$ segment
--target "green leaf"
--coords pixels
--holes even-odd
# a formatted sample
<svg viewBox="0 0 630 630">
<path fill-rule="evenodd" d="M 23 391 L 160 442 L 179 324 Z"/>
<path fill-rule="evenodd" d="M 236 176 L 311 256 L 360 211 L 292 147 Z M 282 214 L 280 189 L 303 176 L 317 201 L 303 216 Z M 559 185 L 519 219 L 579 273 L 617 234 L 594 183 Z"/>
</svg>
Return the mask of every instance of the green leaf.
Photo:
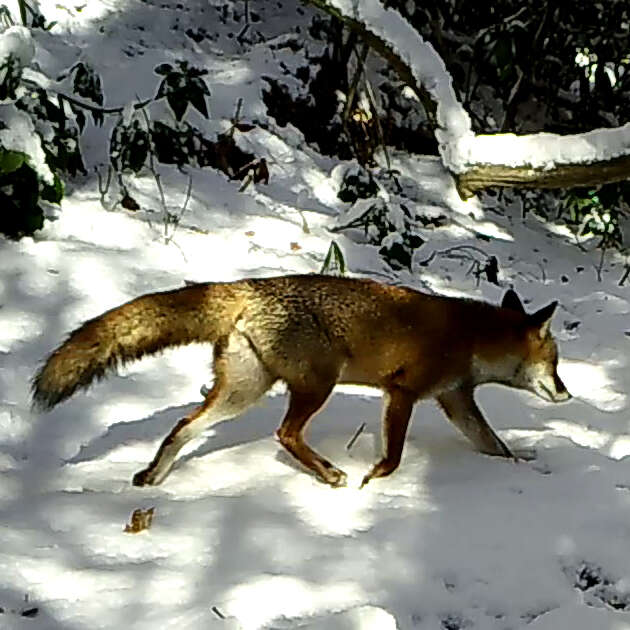
<svg viewBox="0 0 630 630">
<path fill-rule="evenodd" d="M 16 91 L 20 83 L 22 75 L 22 66 L 13 54 L 9 53 L 5 60 L 0 66 L 0 101 L 13 100 L 17 98 Z"/>
<path fill-rule="evenodd" d="M 331 241 L 330 245 L 321 269 L 320 273 L 327 274 L 325 273 L 333 274 L 337 272 L 341 275 L 344 275 L 346 270 L 345 260 L 341 249 L 335 241 Z"/>
<path fill-rule="evenodd" d="M 177 121 L 181 121 L 184 115 L 188 105 L 188 101 L 181 98 L 181 92 L 173 92 L 167 96 L 167 101 L 174 114 Z"/>
<path fill-rule="evenodd" d="M 200 91 L 203 95 L 210 96 L 210 91 L 208 87 L 204 81 L 199 78 L 193 78 L 190 82 L 190 86 L 196 90 Z M 191 75 L 192 77 L 192 70 Z"/>
<path fill-rule="evenodd" d="M 19 238 L 25 235 L 29 235 L 42 227 L 44 218 L 43 211 L 38 203 L 39 197 L 39 189 L 37 176 L 34 170 L 24 162 L 21 167 L 7 174 L 0 174 L 0 219 L 0 232 L 11 238 Z"/>
<path fill-rule="evenodd" d="M 75 73 L 73 87 L 75 93 L 96 103 L 101 106 L 104 101 L 101 80 L 99 76 L 89 64 L 79 62 L 74 67 Z"/>
<path fill-rule="evenodd" d="M 59 177 L 55 173 L 53 183 L 52 185 L 44 184 L 41 191 L 41 198 L 51 203 L 59 204 L 63 197 L 64 191 L 64 187 L 62 182 Z"/>
<path fill-rule="evenodd" d="M 139 172 L 143 167 L 148 156 L 149 148 L 149 134 L 141 126 L 138 120 L 134 120 L 131 125 L 126 126 L 119 123 L 113 130 L 110 143 L 110 159 L 116 171 L 123 172 L 128 171 Z"/>
<path fill-rule="evenodd" d="M 28 157 L 26 154 L 17 151 L 7 150 L 0 148 L 0 173 L 7 174 L 19 169 Z"/>
<path fill-rule="evenodd" d="M 73 113 L 78 127 L 80 132 L 82 132 L 85 126 L 86 121 L 86 117 L 84 111 L 79 107 L 74 104 L 70 101 L 68 101 L 70 108 Z"/>
<path fill-rule="evenodd" d="M 199 89 L 195 89 L 191 91 L 189 98 L 189 103 L 201 114 L 207 119 L 209 118 L 209 115 L 205 99 L 205 95 L 204 90 Z M 206 88 L 207 93 L 207 88 L 204 84 L 204 88 Z"/>
<path fill-rule="evenodd" d="M 173 71 L 173 66 L 167 63 L 164 63 L 159 65 L 154 68 L 154 72 L 159 75 L 167 75 Z"/>
<path fill-rule="evenodd" d="M 211 94 L 205 82 L 200 77 L 205 75 L 207 71 L 189 67 L 187 61 L 177 61 L 179 68 L 175 69 L 169 64 L 161 64 L 154 69 L 156 73 L 165 76 L 158 88 L 155 100 L 165 97 L 177 120 L 181 121 L 189 104 L 199 111 L 205 118 L 209 117 L 207 105 L 204 98 Z"/>
</svg>

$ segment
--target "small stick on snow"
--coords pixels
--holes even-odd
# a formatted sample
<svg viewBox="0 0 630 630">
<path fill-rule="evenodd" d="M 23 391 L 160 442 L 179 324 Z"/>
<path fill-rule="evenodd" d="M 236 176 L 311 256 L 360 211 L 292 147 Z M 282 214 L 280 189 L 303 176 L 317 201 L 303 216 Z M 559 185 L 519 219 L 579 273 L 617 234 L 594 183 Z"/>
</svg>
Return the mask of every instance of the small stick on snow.
<svg viewBox="0 0 630 630">
<path fill-rule="evenodd" d="M 226 618 L 216 606 L 212 606 L 211 609 L 214 614 L 219 618 L 222 619 L 226 619 Z"/>
<path fill-rule="evenodd" d="M 355 432 L 351 439 L 349 441 L 346 446 L 346 450 L 350 450 L 361 433 L 362 433 L 366 426 L 366 422 L 363 422 L 358 428 Z"/>
</svg>

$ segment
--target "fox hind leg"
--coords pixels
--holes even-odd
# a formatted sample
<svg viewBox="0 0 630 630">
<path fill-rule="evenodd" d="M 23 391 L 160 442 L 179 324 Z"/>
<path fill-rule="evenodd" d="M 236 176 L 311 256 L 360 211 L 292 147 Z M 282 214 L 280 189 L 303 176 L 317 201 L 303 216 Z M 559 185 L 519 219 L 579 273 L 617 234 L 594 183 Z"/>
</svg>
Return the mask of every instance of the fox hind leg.
<svg viewBox="0 0 630 630">
<path fill-rule="evenodd" d="M 290 396 L 288 409 L 282 422 L 276 434 L 282 445 L 299 461 L 307 468 L 315 472 L 320 479 L 334 487 L 345 486 L 347 478 L 346 474 L 320 455 L 305 443 L 303 433 L 307 424 L 317 411 L 322 407 L 332 391 L 334 385 L 334 381 L 329 384 L 322 384 L 307 391 L 302 391 L 289 388 Z"/>
<path fill-rule="evenodd" d="M 233 332 L 227 340 L 216 344 L 214 365 L 215 383 L 206 396 L 205 401 L 190 414 L 178 422 L 161 444 L 153 460 L 147 468 L 135 474 L 132 483 L 136 486 L 160 484 L 169 473 L 181 448 L 208 427 L 219 422 L 240 415 L 268 390 L 275 380 L 263 365 L 246 337 L 238 332 Z"/>
</svg>

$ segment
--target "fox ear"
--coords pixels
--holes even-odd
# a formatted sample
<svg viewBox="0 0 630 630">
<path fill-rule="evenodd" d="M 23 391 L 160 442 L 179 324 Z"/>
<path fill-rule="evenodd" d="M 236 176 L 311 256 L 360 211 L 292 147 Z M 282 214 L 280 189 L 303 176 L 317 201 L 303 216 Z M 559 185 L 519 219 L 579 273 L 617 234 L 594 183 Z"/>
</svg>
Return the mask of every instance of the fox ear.
<svg viewBox="0 0 630 630">
<path fill-rule="evenodd" d="M 508 289 L 504 295 L 501 306 L 524 314 L 525 310 L 521 301 L 517 293 L 512 289 Z"/>
<path fill-rule="evenodd" d="M 550 326 L 552 317 L 558 305 L 558 301 L 555 301 L 536 312 L 528 316 L 528 321 L 531 326 L 538 329 L 538 333 L 541 339 L 547 336 Z"/>
</svg>

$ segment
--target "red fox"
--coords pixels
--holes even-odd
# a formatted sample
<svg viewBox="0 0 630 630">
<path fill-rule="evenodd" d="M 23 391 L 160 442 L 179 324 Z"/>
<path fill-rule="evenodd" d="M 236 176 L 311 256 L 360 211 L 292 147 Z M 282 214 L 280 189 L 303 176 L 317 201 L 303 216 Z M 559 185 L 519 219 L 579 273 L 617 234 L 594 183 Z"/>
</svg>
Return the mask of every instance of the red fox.
<svg viewBox="0 0 630 630">
<path fill-rule="evenodd" d="M 213 342 L 215 381 L 203 403 L 173 427 L 147 468 L 133 475 L 134 486 L 160 484 L 169 473 L 182 446 L 212 424 L 240 415 L 279 380 L 286 382 L 289 394 L 288 410 L 277 432 L 278 441 L 300 462 L 332 487 L 346 485 L 346 474 L 313 450 L 302 437 L 308 422 L 325 403 L 337 382 L 375 386 L 384 392 L 382 455 L 361 483 L 391 474 L 399 465 L 408 424 L 415 401 L 435 397 L 449 419 L 482 453 L 513 458 L 511 451 L 488 424 L 472 397 L 475 386 L 485 383 L 498 383 L 529 391 L 550 402 L 566 401 L 571 397 L 557 373 L 558 352 L 550 331 L 550 323 L 557 301 L 528 315 L 515 291 L 507 290 L 500 307 L 477 301 L 426 294 L 406 287 L 384 285 L 371 280 L 315 275 L 295 275 L 221 283 L 207 283 L 141 296 L 90 320 L 73 332 L 49 357 L 32 382 L 34 406 L 48 410 L 117 366 L 168 347 L 198 342 Z"/>
</svg>

